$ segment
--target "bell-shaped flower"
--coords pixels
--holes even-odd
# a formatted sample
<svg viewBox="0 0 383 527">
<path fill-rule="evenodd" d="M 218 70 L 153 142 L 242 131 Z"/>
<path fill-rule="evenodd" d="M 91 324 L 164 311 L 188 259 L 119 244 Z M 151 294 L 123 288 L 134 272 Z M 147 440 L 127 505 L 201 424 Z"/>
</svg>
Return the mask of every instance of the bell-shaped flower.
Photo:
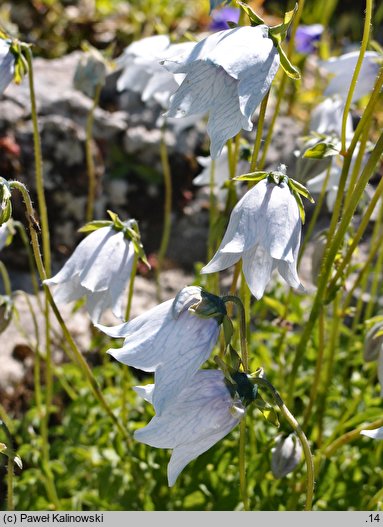
<svg viewBox="0 0 383 527">
<path fill-rule="evenodd" d="M 297 51 L 304 54 L 309 53 L 313 53 L 316 49 L 324 29 L 324 26 L 321 24 L 310 24 L 308 25 L 299 25 L 296 31 L 295 36 L 295 46 Z"/>
<path fill-rule="evenodd" d="M 129 281 L 134 260 L 135 250 L 133 242 L 128 239 L 122 230 L 118 231 L 111 226 L 106 226 L 92 232 L 83 239 L 59 272 L 51 278 L 44 280 L 45 285 L 55 286 L 53 293 L 54 300 L 58 303 L 68 303 L 86 296 L 86 307 L 94 324 L 98 322 L 105 311 L 111 309 L 116 317 L 123 319 L 123 306 L 126 288 Z"/>
<path fill-rule="evenodd" d="M 97 90 L 105 84 L 107 69 L 107 64 L 101 53 L 95 48 L 90 47 L 81 57 L 77 65 L 74 75 L 73 81 L 74 87 L 92 99 L 96 96 Z"/>
<path fill-rule="evenodd" d="M 225 383 L 223 373 L 218 370 L 199 370 L 184 386 L 183 390 L 178 394 L 164 410 L 161 415 L 155 415 L 146 427 L 137 430 L 134 434 L 135 439 L 148 445 L 158 448 L 172 449 L 172 453 L 168 468 L 168 480 L 169 486 L 173 486 L 184 467 L 228 434 L 240 421 L 245 413 L 245 407 L 238 397 L 233 399 Z M 149 385 L 141 387 L 134 387 L 137 393 L 151 403 L 156 385 Z"/>
<path fill-rule="evenodd" d="M 383 439 L 383 427 L 379 427 L 381 428 L 373 429 L 366 429 L 361 431 L 360 433 L 371 438 L 381 440 Z"/>
<path fill-rule="evenodd" d="M 302 225 L 298 205 L 286 181 L 276 184 L 267 178 L 262 180 L 247 192 L 236 205 L 232 211 L 227 229 L 217 252 L 209 263 L 201 269 L 201 273 L 211 273 L 221 271 L 235 264 L 242 258 L 242 267 L 245 278 L 252 293 L 257 299 L 261 298 L 270 279 L 273 269 L 277 269 L 279 273 L 291 287 L 302 289 L 296 268 L 301 236 L 301 229 Z"/>
<path fill-rule="evenodd" d="M 345 103 L 337 94 L 332 97 L 327 97 L 313 109 L 310 119 L 309 130 L 318 134 L 329 136 L 334 134 L 340 138 L 341 136 L 342 122 Z M 354 132 L 353 127 L 351 114 L 349 112 L 346 122 L 346 139 L 351 140 Z"/>
<path fill-rule="evenodd" d="M 338 57 L 332 57 L 326 61 L 322 61 L 318 64 L 330 77 L 329 83 L 324 92 L 325 96 L 339 95 L 344 101 L 347 98 L 352 79 L 359 55 L 359 51 L 354 51 L 342 55 Z M 364 57 L 351 102 L 356 102 L 364 96 L 369 94 L 372 90 L 381 65 L 381 61 L 377 52 L 371 51 L 366 51 Z"/>
<path fill-rule="evenodd" d="M 211 142 L 210 152 L 212 158 L 217 158 L 228 139 L 233 137 L 242 129 L 249 131 L 253 129 L 252 115 L 269 89 L 279 66 L 279 53 L 273 42 L 269 37 L 269 28 L 263 24 L 255 27 L 247 26 L 217 32 L 198 42 L 190 52 L 181 59 L 165 60 L 164 64 L 171 72 L 187 74 L 185 79 L 170 100 L 170 106 L 166 116 L 177 118 L 195 114 L 209 114 L 207 129 Z"/>
<path fill-rule="evenodd" d="M 109 354 L 122 363 L 147 372 L 155 372 L 155 387 L 153 393 L 153 404 L 157 413 L 161 414 L 169 402 L 173 401 L 199 368 L 209 357 L 217 341 L 221 321 L 227 310 L 220 298 L 204 292 L 198 287 L 190 286 L 181 290 L 176 297 L 160 304 L 126 323 L 113 327 L 97 325 L 99 329 L 108 335 L 115 338 L 125 338 L 122 348 L 112 348 L 108 350 Z M 213 298 L 211 306 L 212 312 L 206 310 L 206 302 L 209 306 L 209 297 Z"/>
<path fill-rule="evenodd" d="M 15 61 L 15 57 L 11 50 L 10 43 L 9 41 L 0 38 L 0 94 L 2 94 L 5 90 L 12 80 L 14 75 Z"/>
</svg>

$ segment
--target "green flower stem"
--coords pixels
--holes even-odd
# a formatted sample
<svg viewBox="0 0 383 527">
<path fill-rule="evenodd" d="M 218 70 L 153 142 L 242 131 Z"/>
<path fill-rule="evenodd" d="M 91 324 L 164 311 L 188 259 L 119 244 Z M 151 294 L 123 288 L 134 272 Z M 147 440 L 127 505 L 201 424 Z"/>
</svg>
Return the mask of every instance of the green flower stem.
<svg viewBox="0 0 383 527">
<path fill-rule="evenodd" d="M 326 191 L 331 171 L 331 164 L 327 170 L 324 182 L 323 182 L 319 197 L 317 202 L 305 234 L 304 239 L 302 243 L 299 251 L 298 260 L 298 266 L 304 254 L 304 252 L 308 242 L 311 238 L 312 233 L 317 223 L 318 217 L 323 205 L 324 200 L 326 195 Z"/>
<path fill-rule="evenodd" d="M 245 373 L 248 373 L 248 357 L 247 340 L 246 317 L 245 308 L 239 297 L 232 295 L 227 295 L 222 297 L 222 301 L 226 304 L 228 302 L 235 304 L 239 313 L 240 341 L 242 365 Z M 239 470 L 241 494 L 245 510 L 249 511 L 249 504 L 247 488 L 246 475 L 246 422 L 244 416 L 240 424 L 239 455 Z"/>
<path fill-rule="evenodd" d="M 250 173 L 255 171 L 257 167 L 257 163 L 261 144 L 262 140 L 262 136 L 265 119 L 266 110 L 270 93 L 270 89 L 262 100 L 260 107 L 259 115 L 258 119 L 256 136 L 253 149 L 250 166 Z"/>
<path fill-rule="evenodd" d="M 12 289 L 10 280 L 8 272 L 3 262 L 1 260 L 0 262 L 0 272 L 2 279 L 4 287 L 5 294 L 10 297 L 12 294 Z"/>
<path fill-rule="evenodd" d="M 288 78 L 287 74 L 283 71 L 279 87 L 274 111 L 268 130 L 265 140 L 262 155 L 257 169 L 261 171 L 265 164 L 268 150 L 271 143 L 273 133 L 275 124 L 280 112 L 280 108 L 285 96 L 285 92 Z M 290 59 L 294 50 L 295 40 L 295 36 L 302 14 L 304 6 L 304 0 L 298 0 L 298 8 L 292 20 L 290 31 L 290 38 L 287 47 L 286 55 L 288 59 Z"/>
<path fill-rule="evenodd" d="M 299 342 L 297 346 L 290 376 L 288 391 L 288 400 L 292 401 L 298 369 L 303 357 L 308 342 L 314 326 L 319 315 L 324 299 L 330 274 L 331 274 L 333 263 L 349 226 L 358 203 L 366 185 L 371 177 L 383 151 L 383 132 L 378 140 L 362 173 L 356 185 L 348 206 L 345 210 L 331 243 L 326 249 L 321 268 L 316 295 L 315 295 L 310 314 L 303 331 Z"/>
<path fill-rule="evenodd" d="M 7 511 L 14 511 L 13 479 L 14 481 L 14 454 L 13 441 L 12 436 L 7 425 L 5 421 L 6 414 L 4 409 L 1 405 L 1 418 L 0 425 L 4 430 L 7 437 L 7 449 L 9 453 L 7 456 Z"/>
<path fill-rule="evenodd" d="M 96 181 L 95 166 L 92 151 L 92 142 L 94 118 L 94 114 L 99 102 L 102 86 L 102 84 L 97 84 L 94 95 L 91 108 L 88 115 L 86 123 L 86 140 L 85 144 L 86 154 L 86 159 L 88 178 L 88 194 L 86 212 L 86 222 L 89 222 L 93 220 L 96 189 Z"/>
<path fill-rule="evenodd" d="M 162 236 L 160 246 L 158 253 L 156 272 L 157 298 L 158 302 L 161 302 L 161 293 L 160 276 L 169 242 L 171 230 L 172 195 L 172 180 L 169 160 L 167 147 L 165 139 L 165 124 L 161 130 L 160 154 L 164 181 L 164 189 L 165 193 L 164 202 L 164 219 Z"/>
<path fill-rule="evenodd" d="M 383 179 L 381 179 L 371 200 L 367 208 L 363 214 L 362 220 L 356 232 L 353 237 L 353 240 L 339 266 L 335 275 L 332 279 L 328 287 L 330 292 L 336 285 L 336 283 L 342 274 L 345 268 L 350 262 L 353 254 L 358 245 L 358 244 L 370 222 L 370 219 L 378 201 L 383 193 Z"/>
<path fill-rule="evenodd" d="M 50 276 L 51 270 L 50 238 L 49 231 L 48 217 L 44 191 L 43 170 L 43 163 L 42 158 L 40 137 L 38 124 L 36 102 L 34 86 L 33 63 L 32 51 L 28 45 L 23 45 L 22 48 L 25 53 L 28 66 L 28 75 L 30 91 L 31 108 L 31 112 L 33 127 L 34 153 L 35 155 L 35 176 L 36 188 L 41 226 L 43 257 L 44 265 L 47 275 Z"/>
<path fill-rule="evenodd" d="M 128 321 L 130 317 L 134 288 L 134 284 L 137 271 L 137 266 L 139 257 L 137 253 L 135 253 L 133 261 L 132 269 L 129 284 L 128 297 L 126 309 L 125 314 L 125 321 Z"/>
<path fill-rule="evenodd" d="M 275 402 L 280 409 L 283 415 L 300 440 L 304 454 L 306 464 L 307 474 L 306 499 L 305 510 L 307 511 L 312 510 L 312 504 L 314 492 L 314 465 L 313 456 L 310 449 L 309 443 L 302 429 L 299 424 L 286 406 L 280 395 L 273 385 L 267 380 L 261 377 L 253 377 L 253 383 L 266 387 L 271 393 Z"/>
<path fill-rule="evenodd" d="M 360 432 L 363 430 L 369 430 L 379 428 L 383 426 L 383 417 L 367 425 L 361 425 L 355 429 L 348 432 L 339 437 L 333 442 L 326 446 L 323 450 L 318 452 L 318 458 L 320 457 L 331 458 L 337 450 L 347 444 L 360 437 Z M 317 458 L 315 461 L 317 462 Z"/>
<path fill-rule="evenodd" d="M 48 287 L 44 285 L 43 288 L 52 309 L 58 321 L 75 359 L 88 381 L 96 398 L 118 428 L 129 444 L 132 442 L 124 427 L 116 417 L 106 401 L 88 364 L 85 360 L 73 339 L 59 311 Z M 10 186 L 20 191 L 23 197 L 27 212 L 33 252 L 41 281 L 43 281 L 47 278 L 40 252 L 37 234 L 34 228 L 33 221 L 33 206 L 28 192 L 26 188 L 22 183 L 15 181 L 11 181 Z"/>
<path fill-rule="evenodd" d="M 318 350 L 315 369 L 314 376 L 312 383 L 310 392 L 309 401 L 305 409 L 303 420 L 303 429 L 306 429 L 308 423 L 310 419 L 312 410 L 316 400 L 320 383 L 320 379 L 322 371 L 325 346 L 325 318 L 322 309 L 319 316 L 318 333 Z"/>
<path fill-rule="evenodd" d="M 15 221 L 14 224 L 15 227 L 18 231 L 22 242 L 26 250 L 27 254 L 28 264 L 29 264 L 32 286 L 35 296 L 40 308 L 42 309 L 39 294 L 39 287 L 38 282 L 36 276 L 37 271 L 33 255 L 25 228 L 21 222 Z"/>
<path fill-rule="evenodd" d="M 343 114 L 342 121 L 341 139 L 342 145 L 342 151 L 346 152 L 347 148 L 346 143 L 346 131 L 348 114 L 351 106 L 353 96 L 360 71 L 370 36 L 373 4 L 373 0 L 366 0 L 365 19 L 364 24 L 363 35 L 359 54 L 356 66 L 352 78 L 346 101 Z"/>
</svg>

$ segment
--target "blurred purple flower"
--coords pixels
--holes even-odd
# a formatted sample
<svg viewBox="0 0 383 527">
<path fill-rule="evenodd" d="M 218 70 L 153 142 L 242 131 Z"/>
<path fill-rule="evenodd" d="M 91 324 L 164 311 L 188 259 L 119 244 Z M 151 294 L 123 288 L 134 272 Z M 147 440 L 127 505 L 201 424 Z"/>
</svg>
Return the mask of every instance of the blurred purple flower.
<svg viewBox="0 0 383 527">
<path fill-rule="evenodd" d="M 214 31 L 221 31 L 219 30 L 229 29 L 228 22 L 233 22 L 238 23 L 239 17 L 240 12 L 238 8 L 227 7 L 217 11 L 212 12 L 212 19 L 209 25 L 209 30 Z"/>
<path fill-rule="evenodd" d="M 295 37 L 295 42 L 296 50 L 301 53 L 313 53 L 316 49 L 316 43 L 319 41 L 324 29 L 323 25 L 319 24 L 313 24 L 309 25 L 302 25 L 298 26 Z"/>
</svg>

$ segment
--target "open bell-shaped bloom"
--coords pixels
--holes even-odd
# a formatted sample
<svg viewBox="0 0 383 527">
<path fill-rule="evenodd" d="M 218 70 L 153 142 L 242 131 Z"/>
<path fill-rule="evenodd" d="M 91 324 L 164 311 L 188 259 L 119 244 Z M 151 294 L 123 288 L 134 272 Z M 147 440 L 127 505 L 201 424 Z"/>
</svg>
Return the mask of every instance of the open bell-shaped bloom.
<svg viewBox="0 0 383 527">
<path fill-rule="evenodd" d="M 245 408 L 239 398 L 233 399 L 225 383 L 223 373 L 218 370 L 199 370 L 184 386 L 183 390 L 174 398 L 161 415 L 155 415 L 147 426 L 138 430 L 133 434 L 136 440 L 157 448 L 173 449 L 168 468 L 168 478 L 169 486 L 173 486 L 177 478 L 186 465 L 207 450 L 224 437 L 239 423 L 245 412 Z M 135 387 L 136 392 L 151 403 L 155 385 L 148 385 L 141 387 Z"/>
<path fill-rule="evenodd" d="M 276 269 L 288 284 L 295 288 L 302 288 L 298 277 L 296 268 L 301 236 L 301 222 L 298 205 L 286 182 L 282 182 L 278 185 L 265 178 L 258 183 L 245 194 L 233 209 L 226 232 L 218 250 L 210 262 L 202 268 L 201 273 L 211 273 L 221 271 L 235 264 L 242 258 L 242 268 L 248 285 L 252 293 L 257 299 L 261 298 L 270 279 L 272 271 Z"/>
<path fill-rule="evenodd" d="M 158 415 L 163 411 L 169 402 L 173 401 L 199 368 L 209 357 L 218 339 L 220 318 L 216 316 L 209 318 L 203 318 L 197 315 L 193 309 L 202 302 L 201 287 L 184 287 L 176 297 L 160 304 L 126 323 L 113 327 L 97 325 L 99 329 L 108 335 L 115 338 L 125 338 L 122 348 L 112 348 L 108 350 L 109 354 L 122 363 L 147 372 L 155 372 L 155 387 L 153 393 L 153 404 Z M 219 307 L 223 315 L 225 310 L 223 302 Z"/>
<path fill-rule="evenodd" d="M 325 96 L 339 95 L 344 100 L 346 100 L 359 55 L 359 51 L 353 51 L 337 57 L 332 57 L 325 61 L 321 61 L 319 65 L 326 73 L 330 74 L 330 80 L 324 92 Z M 374 51 L 366 51 L 364 57 L 351 102 L 356 102 L 364 96 L 369 94 L 372 90 L 381 64 L 379 60 L 379 54 Z"/>
<path fill-rule="evenodd" d="M 127 239 L 123 231 L 117 231 L 112 227 L 106 226 L 92 232 L 83 239 L 59 272 L 51 278 L 44 280 L 45 285 L 56 286 L 53 292 L 54 300 L 59 304 L 74 301 L 86 296 L 86 307 L 91 317 L 93 323 L 98 322 L 102 314 L 108 309 L 112 309 L 115 316 L 122 319 L 123 315 L 122 307 L 125 296 L 125 290 L 130 278 L 135 252 L 133 242 Z"/>
<path fill-rule="evenodd" d="M 177 118 L 195 114 L 209 114 L 207 129 L 211 142 L 211 158 L 217 158 L 228 139 L 234 136 L 242 129 L 249 131 L 253 129 L 252 115 L 269 89 L 279 66 L 279 54 L 268 34 L 269 28 L 263 24 L 256 27 L 245 26 L 214 33 L 197 43 L 190 52 L 179 58 L 164 61 L 164 65 L 172 72 L 186 74 L 185 79 L 170 100 L 170 106 L 166 116 Z"/>
<path fill-rule="evenodd" d="M 367 429 L 363 430 L 360 432 L 361 434 L 369 437 L 374 439 L 383 440 L 383 427 L 379 427 L 381 428 L 373 429 Z"/>
<path fill-rule="evenodd" d="M 2 94 L 13 79 L 14 73 L 15 61 L 15 57 L 10 49 L 10 45 L 9 41 L 0 38 L 0 94 Z"/>
</svg>

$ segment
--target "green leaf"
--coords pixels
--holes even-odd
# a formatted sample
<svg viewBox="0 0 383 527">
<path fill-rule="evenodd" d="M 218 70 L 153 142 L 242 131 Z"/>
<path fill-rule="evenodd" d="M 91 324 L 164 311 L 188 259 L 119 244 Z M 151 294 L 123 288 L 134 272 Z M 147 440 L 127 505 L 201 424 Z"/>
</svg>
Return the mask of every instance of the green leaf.
<svg viewBox="0 0 383 527">
<path fill-rule="evenodd" d="M 242 2 L 238 1 L 237 2 L 238 6 L 246 13 L 250 20 L 252 26 L 262 25 L 265 24 L 265 21 L 255 13 L 255 11 L 248 5 Z"/>
<path fill-rule="evenodd" d="M 295 4 L 294 9 L 285 13 L 283 22 L 282 23 L 272 27 L 269 30 L 270 37 L 275 39 L 276 42 L 279 43 L 285 39 L 287 35 L 288 30 L 292 22 L 293 18 L 295 14 L 298 9 L 298 4 Z"/>
<path fill-rule="evenodd" d="M 299 70 L 294 66 L 291 63 L 280 44 L 279 42 L 276 46 L 278 50 L 280 57 L 280 64 L 282 68 L 289 77 L 295 80 L 299 80 L 301 77 Z"/>
<path fill-rule="evenodd" d="M 304 153 L 302 157 L 317 159 L 322 159 L 331 156 L 338 155 L 340 150 L 334 143 L 330 142 L 320 142 L 313 146 L 307 149 Z"/>
<path fill-rule="evenodd" d="M 110 226 L 114 223 L 113 222 L 108 220 L 96 220 L 86 224 L 80 228 L 79 227 L 78 232 L 82 232 L 87 233 L 92 232 L 104 227 Z"/>
<path fill-rule="evenodd" d="M 289 178 L 289 182 L 288 183 L 290 188 L 295 190 L 297 192 L 302 195 L 306 198 L 312 203 L 316 202 L 315 201 L 306 187 L 297 181 L 291 178 Z"/>
<path fill-rule="evenodd" d="M 262 180 L 266 178 L 269 174 L 269 172 L 261 171 L 258 171 L 254 172 L 240 175 L 233 178 L 233 180 L 238 181 L 251 181 L 257 183 Z"/>
</svg>

